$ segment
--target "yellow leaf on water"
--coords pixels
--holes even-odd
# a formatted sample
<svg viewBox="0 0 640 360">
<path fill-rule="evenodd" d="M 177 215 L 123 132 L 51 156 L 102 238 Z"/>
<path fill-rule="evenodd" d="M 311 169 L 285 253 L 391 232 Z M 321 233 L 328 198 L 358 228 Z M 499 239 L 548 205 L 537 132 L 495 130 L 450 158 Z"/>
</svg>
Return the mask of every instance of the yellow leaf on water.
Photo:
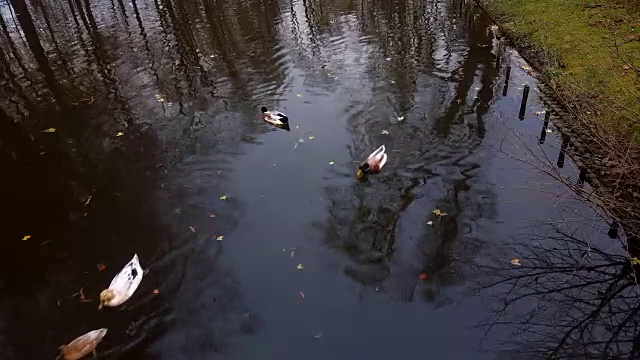
<svg viewBox="0 0 640 360">
<path fill-rule="evenodd" d="M 310 136 L 308 137 L 310 140 L 314 139 L 314 136 Z"/>
<path fill-rule="evenodd" d="M 125 135 L 124 134 L 124 132 L 119 132 L 115 135 L 118 137 Z"/>
<path fill-rule="evenodd" d="M 433 221 L 429 221 L 428 220 L 427 225 L 431 225 L 429 226 L 433 225 Z"/>
<path fill-rule="evenodd" d="M 49 128 L 44 130 L 41 132 L 50 133 L 55 133 L 56 131 L 56 129 L 54 128 Z"/>
<path fill-rule="evenodd" d="M 640 264 L 640 260 L 636 257 L 632 257 L 631 259 L 630 257 L 630 261 L 632 265 L 636 265 Z"/>
<path fill-rule="evenodd" d="M 24 241 L 25 241 L 31 238 L 31 235 L 26 235 L 21 239 Z"/>
<path fill-rule="evenodd" d="M 516 258 L 514 258 L 509 262 L 513 265 L 517 266 L 521 266 L 520 259 Z"/>
<path fill-rule="evenodd" d="M 222 235 L 219 236 L 215 239 L 218 241 L 222 241 L 224 238 L 224 236 Z"/>
<path fill-rule="evenodd" d="M 297 267 L 298 270 L 302 270 L 304 268 L 302 264 L 298 264 Z"/>
<path fill-rule="evenodd" d="M 295 95 L 298 97 L 302 97 L 304 95 L 300 94 Z"/>
<path fill-rule="evenodd" d="M 228 195 L 224 195 L 220 197 L 220 200 L 225 200 L 229 198 L 229 196 Z"/>
<path fill-rule="evenodd" d="M 331 165 L 332 165 L 335 163 L 332 161 L 328 163 Z"/>
</svg>

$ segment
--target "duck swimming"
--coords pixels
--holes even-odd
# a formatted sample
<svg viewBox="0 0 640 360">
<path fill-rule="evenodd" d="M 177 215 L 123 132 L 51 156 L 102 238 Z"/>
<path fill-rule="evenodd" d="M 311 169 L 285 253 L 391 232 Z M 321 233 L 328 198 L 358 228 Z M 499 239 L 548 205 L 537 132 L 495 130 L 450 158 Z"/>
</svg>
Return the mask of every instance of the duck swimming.
<svg viewBox="0 0 640 360">
<path fill-rule="evenodd" d="M 288 123 L 288 118 L 284 113 L 277 111 L 269 111 L 266 107 L 262 107 L 261 109 L 262 115 L 263 120 L 273 125 L 280 126 L 281 126 Z"/>
<path fill-rule="evenodd" d="M 388 158 L 386 153 L 386 149 L 384 145 L 383 145 L 369 155 L 368 158 L 361 163 L 357 171 L 356 176 L 359 179 L 363 178 L 366 175 L 371 174 L 375 174 L 379 173 L 382 168 L 386 163 Z"/>
<path fill-rule="evenodd" d="M 93 330 L 75 339 L 66 345 L 59 346 L 60 354 L 56 359 L 70 360 L 77 360 L 92 352 L 95 352 L 95 349 L 98 344 L 106 334 L 107 330 L 105 327 L 101 329 Z"/>
<path fill-rule="evenodd" d="M 141 282 L 143 275 L 143 271 L 140 265 L 137 254 L 134 254 L 132 260 L 124 266 L 124 267 L 113 279 L 108 289 L 103 290 L 100 295 L 100 301 L 99 310 L 104 306 L 111 306 L 111 307 L 120 305 L 129 299 L 133 294 Z"/>
</svg>

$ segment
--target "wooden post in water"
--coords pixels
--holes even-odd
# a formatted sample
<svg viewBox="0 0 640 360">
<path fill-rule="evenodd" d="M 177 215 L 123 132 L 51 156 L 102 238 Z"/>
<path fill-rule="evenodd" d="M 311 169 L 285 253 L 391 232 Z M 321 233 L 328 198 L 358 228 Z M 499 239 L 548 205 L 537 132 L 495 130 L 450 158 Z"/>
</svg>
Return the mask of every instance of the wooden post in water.
<svg viewBox="0 0 640 360">
<path fill-rule="evenodd" d="M 528 96 L 530 89 L 529 85 L 524 85 L 523 92 L 523 96 L 522 98 L 519 116 L 519 120 L 523 120 L 525 115 L 527 102 Z"/>
<path fill-rule="evenodd" d="M 540 137 L 539 142 L 539 144 L 544 144 L 546 137 L 548 126 L 549 121 L 550 117 L 550 110 L 546 110 L 545 112 L 545 116 L 543 126 Z"/>
<path fill-rule="evenodd" d="M 562 136 L 562 142 L 557 163 L 558 168 L 563 168 L 565 159 L 565 155 L 569 142 L 569 136 L 564 134 Z"/>
<path fill-rule="evenodd" d="M 612 239 L 616 239 L 618 235 L 619 224 L 614 220 L 611 224 L 607 235 Z"/>
<path fill-rule="evenodd" d="M 587 171 L 586 167 L 582 166 L 578 177 L 578 184 L 580 185 L 584 184 L 586 179 Z"/>
<path fill-rule="evenodd" d="M 508 64 L 505 70 L 505 80 L 502 95 L 505 96 L 507 95 L 508 90 L 508 86 L 510 77 L 511 67 L 509 63 L 506 64 Z"/>
</svg>

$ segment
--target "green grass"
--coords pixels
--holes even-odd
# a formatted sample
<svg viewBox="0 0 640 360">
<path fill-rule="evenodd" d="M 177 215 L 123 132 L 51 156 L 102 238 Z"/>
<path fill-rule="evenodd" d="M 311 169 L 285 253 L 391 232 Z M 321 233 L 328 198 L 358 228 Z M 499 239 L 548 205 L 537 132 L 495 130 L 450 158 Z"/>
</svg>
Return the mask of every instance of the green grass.
<svg viewBox="0 0 640 360">
<path fill-rule="evenodd" d="M 569 103 L 597 126 L 604 126 L 620 130 L 617 136 L 629 137 L 640 128 L 640 37 L 640 4 L 638 0 L 617 1 L 600 0 L 481 0 L 505 31 L 519 42 L 536 49 L 533 62 Z"/>
</svg>

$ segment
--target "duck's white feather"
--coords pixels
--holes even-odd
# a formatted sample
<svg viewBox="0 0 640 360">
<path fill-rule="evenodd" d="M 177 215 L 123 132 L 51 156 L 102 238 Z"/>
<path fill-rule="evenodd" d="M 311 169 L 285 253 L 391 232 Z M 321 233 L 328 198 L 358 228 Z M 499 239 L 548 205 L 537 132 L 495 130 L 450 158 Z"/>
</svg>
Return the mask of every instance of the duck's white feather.
<svg viewBox="0 0 640 360">
<path fill-rule="evenodd" d="M 143 275 L 143 271 L 139 262 L 138 254 L 134 254 L 132 260 L 124 266 L 124 268 L 115 276 L 108 289 L 114 290 L 115 298 L 107 303 L 106 305 L 113 306 L 118 306 L 130 298 L 136 290 L 141 282 Z"/>
<path fill-rule="evenodd" d="M 285 125 L 283 124 L 285 123 L 280 120 L 287 117 L 286 116 L 285 114 L 279 111 L 268 111 L 264 113 L 263 114 L 263 118 L 265 121 L 275 125 Z"/>
<path fill-rule="evenodd" d="M 386 151 L 385 145 L 382 145 L 376 150 L 370 154 L 367 160 L 371 162 L 380 163 L 382 164 L 379 166 L 385 165 L 381 163 L 382 161 L 386 162 L 386 158 L 387 158 L 385 151 Z"/>
</svg>

